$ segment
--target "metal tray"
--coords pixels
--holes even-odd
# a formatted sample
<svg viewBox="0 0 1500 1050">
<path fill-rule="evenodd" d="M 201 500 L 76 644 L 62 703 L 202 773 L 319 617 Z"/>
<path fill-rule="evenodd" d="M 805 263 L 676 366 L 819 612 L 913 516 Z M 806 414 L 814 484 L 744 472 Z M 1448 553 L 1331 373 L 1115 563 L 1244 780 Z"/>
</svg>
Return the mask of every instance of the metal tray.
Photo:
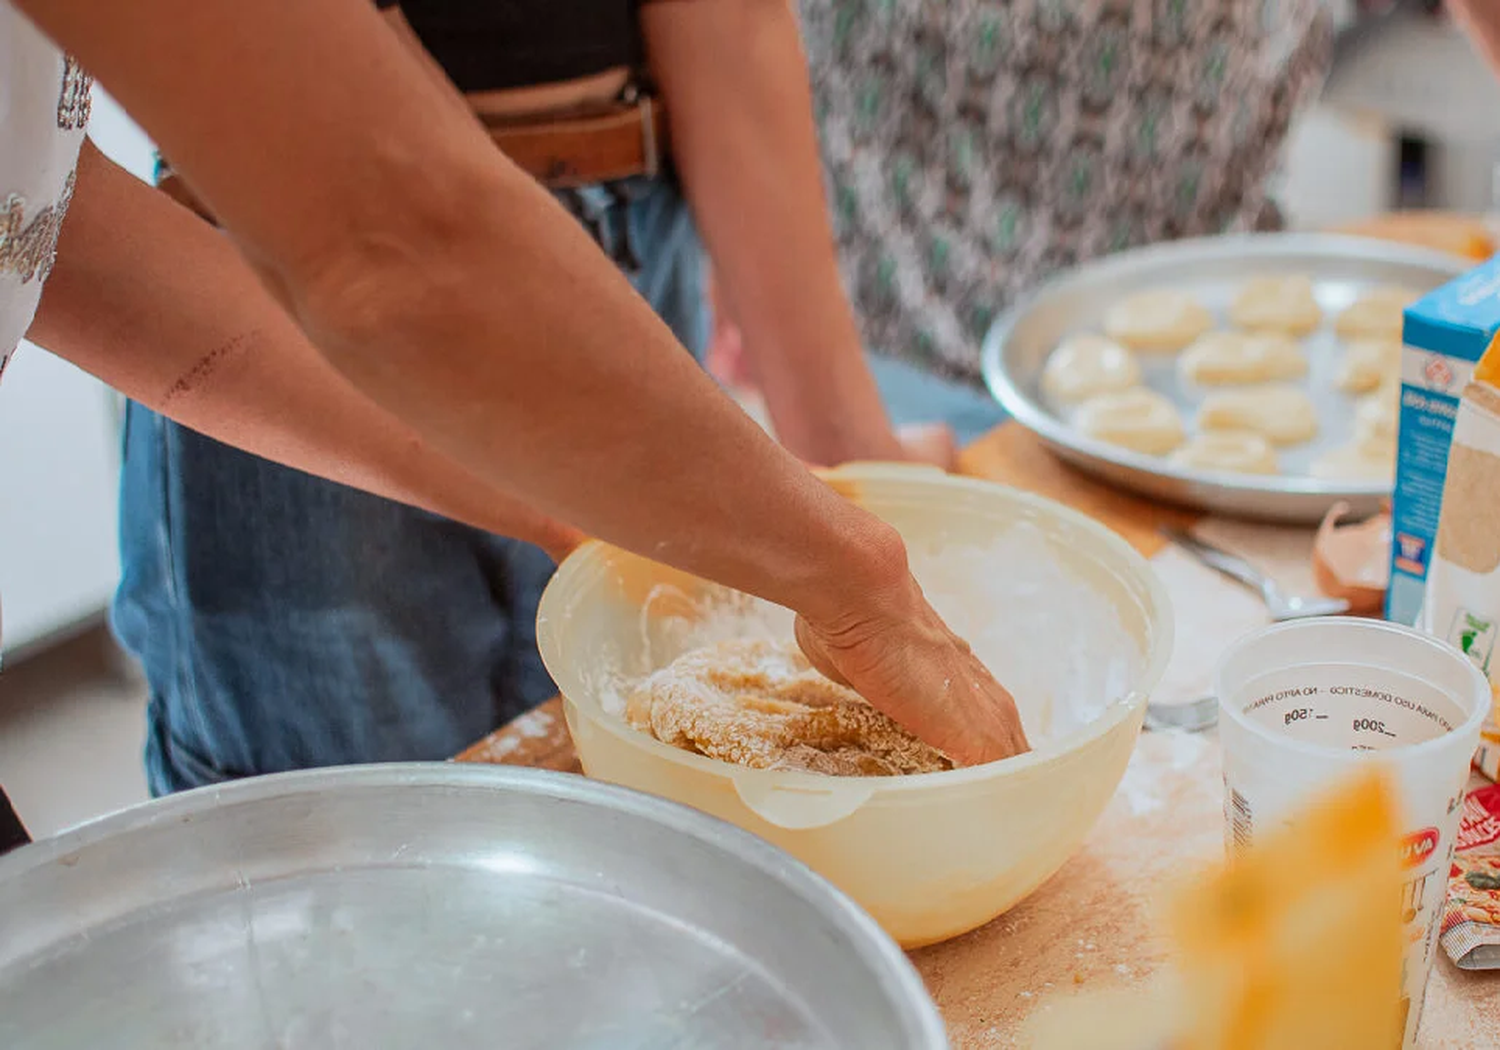
<svg viewBox="0 0 1500 1050">
<path fill-rule="evenodd" d="M 1319 234 L 1286 233 L 1241 235 L 1172 242 L 1109 256 L 1082 266 L 1049 283 L 997 321 L 986 336 L 982 356 L 983 374 L 993 394 L 1016 420 L 1038 435 L 1061 458 L 1102 479 L 1157 499 L 1235 516 L 1298 523 L 1316 523 L 1336 501 L 1347 501 L 1359 513 L 1373 512 L 1391 490 L 1365 482 L 1332 482 L 1306 473 L 1316 457 L 1352 438 L 1355 400 L 1333 385 L 1341 351 L 1330 320 L 1364 291 L 1379 284 L 1401 284 L 1424 290 L 1440 285 L 1472 265 L 1456 256 L 1369 239 Z M 1094 440 L 1075 431 L 1047 402 L 1038 386 L 1047 357 L 1065 335 L 1101 329 L 1103 314 L 1117 300 L 1134 292 L 1165 285 L 1190 291 L 1226 325 L 1228 304 L 1247 278 L 1266 273 L 1307 273 L 1328 322 L 1303 342 L 1311 362 L 1307 385 L 1319 410 L 1321 429 L 1317 440 L 1279 453 L 1283 473 L 1276 476 L 1243 475 L 1179 468 L 1164 460 Z M 1175 369 L 1177 355 L 1139 355 L 1146 384 L 1172 398 L 1189 420 L 1203 394 L 1179 385 Z"/>
<path fill-rule="evenodd" d="M 772 845 L 693 810 L 579 777 L 504 768 L 427 764 L 359 767 L 266 777 L 192 792 L 136 808 L 0 857 L 0 1045 L 9 1050 L 67 1048 L 462 1048 L 643 1050 L 764 1047 L 936 1050 L 948 1046 L 937 1013 L 912 966 L 873 921 L 824 881 Z"/>
</svg>

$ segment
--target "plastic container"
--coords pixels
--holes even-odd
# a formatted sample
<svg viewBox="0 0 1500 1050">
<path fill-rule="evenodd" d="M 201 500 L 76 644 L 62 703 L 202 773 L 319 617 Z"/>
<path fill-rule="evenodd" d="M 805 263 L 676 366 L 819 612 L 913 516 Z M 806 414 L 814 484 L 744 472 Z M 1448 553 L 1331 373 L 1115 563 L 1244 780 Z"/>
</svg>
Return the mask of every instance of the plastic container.
<svg viewBox="0 0 1500 1050">
<path fill-rule="evenodd" d="M 1057 559 L 1114 606 L 1131 639 L 1139 646 L 1141 672 L 1133 690 L 1082 729 L 1043 743 L 1027 755 L 981 767 L 898 778 L 839 778 L 737 767 L 675 749 L 633 729 L 604 706 L 603 698 L 624 678 L 645 674 L 673 659 L 669 632 L 655 619 L 662 592 L 677 588 L 690 599 L 723 589 L 604 544 L 587 543 L 564 562 L 542 599 L 538 628 L 540 652 L 565 698 L 566 718 L 587 774 L 691 805 L 762 836 L 796 856 L 850 895 L 906 948 L 942 941 L 983 924 L 1024 898 L 1061 867 L 1078 848 L 1112 795 L 1123 773 L 1143 718 L 1147 692 L 1158 682 L 1170 653 L 1173 618 L 1164 589 L 1142 557 L 1108 529 L 1057 504 L 997 485 L 918 468 L 863 464 L 827 473 L 828 482 L 896 527 L 911 542 L 983 543 L 1001 531 L 1027 521 L 1042 529 Z M 654 614 L 643 629 L 642 610 L 650 600 Z"/>
<path fill-rule="evenodd" d="M 1398 625 L 1374 620 L 1334 618 L 1291 622 L 1253 633 L 1228 649 L 1216 672 L 1215 691 L 1220 699 L 1226 797 L 1226 844 L 1231 851 L 1246 845 L 1258 831 L 1282 821 L 1358 763 L 1382 762 L 1395 773 L 1408 830 L 1402 845 L 1407 875 L 1401 907 L 1409 941 L 1402 982 L 1407 1016 L 1403 1047 L 1414 1047 L 1425 987 L 1439 934 L 1464 789 L 1491 695 L 1485 675 L 1456 649 L 1428 635 Z"/>
</svg>

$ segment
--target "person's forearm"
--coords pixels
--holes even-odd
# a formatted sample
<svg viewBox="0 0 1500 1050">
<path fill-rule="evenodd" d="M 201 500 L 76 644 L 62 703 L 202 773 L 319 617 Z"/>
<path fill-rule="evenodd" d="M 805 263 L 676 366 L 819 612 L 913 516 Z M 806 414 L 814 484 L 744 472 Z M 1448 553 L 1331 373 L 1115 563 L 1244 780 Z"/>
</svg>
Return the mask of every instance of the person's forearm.
<svg viewBox="0 0 1500 1050">
<path fill-rule="evenodd" d="M 745 347 L 780 438 L 796 453 L 815 462 L 832 463 L 851 458 L 902 458 L 863 356 L 857 329 L 842 289 L 821 182 L 807 74 L 795 15 L 786 0 L 684 0 L 644 4 L 642 16 L 651 73 L 661 89 L 671 122 L 674 159 L 715 266 L 722 293 L 742 331 Z"/>
<path fill-rule="evenodd" d="M 1447 5 L 1456 20 L 1465 30 L 1487 60 L 1493 72 L 1500 75 L 1500 0 L 1447 0 Z"/>
<path fill-rule="evenodd" d="M 902 545 L 890 529 L 834 494 L 773 443 L 701 372 L 581 229 L 545 191 L 501 158 L 474 122 L 455 112 L 364 0 L 282 0 L 249 6 L 237 0 L 137 0 L 126 6 L 79 0 L 21 0 L 20 6 L 91 69 L 160 144 L 183 175 L 285 294 L 316 346 L 356 386 L 491 485 L 521 495 L 542 511 L 626 547 L 787 605 L 825 623 L 870 606 L 871 594 L 909 587 Z"/>
<path fill-rule="evenodd" d="M 146 186 L 87 145 L 80 160 L 77 189 L 60 241 L 57 261 L 29 336 L 136 400 L 200 432 L 265 458 L 497 532 L 538 543 L 556 558 L 579 540 L 578 533 L 486 484 L 421 441 L 413 431 L 358 392 L 323 360 L 260 284 L 230 243 L 198 218 Z"/>
</svg>

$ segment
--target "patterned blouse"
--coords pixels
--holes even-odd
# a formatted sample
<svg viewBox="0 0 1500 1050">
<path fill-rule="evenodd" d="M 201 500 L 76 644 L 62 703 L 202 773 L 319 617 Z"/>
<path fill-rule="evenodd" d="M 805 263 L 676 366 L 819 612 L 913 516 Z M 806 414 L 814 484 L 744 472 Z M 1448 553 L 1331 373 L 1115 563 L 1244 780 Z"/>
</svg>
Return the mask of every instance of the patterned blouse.
<svg viewBox="0 0 1500 1050">
<path fill-rule="evenodd" d="M 7 0 L 0 0 L 0 373 L 33 319 L 44 283 L 54 264 L 59 232 L 73 192 L 75 169 L 91 107 L 91 81 L 74 60 L 65 56 Z"/>
<path fill-rule="evenodd" d="M 801 0 L 817 115 L 845 281 L 862 321 L 867 345 L 947 376 L 977 381 L 980 341 L 995 315 L 1048 276 L 1095 256 L 1155 241 L 1235 230 L 1275 228 L 1280 219 L 1268 194 L 1293 112 L 1322 82 L 1331 51 L 1331 28 L 1322 0 Z"/>
</svg>

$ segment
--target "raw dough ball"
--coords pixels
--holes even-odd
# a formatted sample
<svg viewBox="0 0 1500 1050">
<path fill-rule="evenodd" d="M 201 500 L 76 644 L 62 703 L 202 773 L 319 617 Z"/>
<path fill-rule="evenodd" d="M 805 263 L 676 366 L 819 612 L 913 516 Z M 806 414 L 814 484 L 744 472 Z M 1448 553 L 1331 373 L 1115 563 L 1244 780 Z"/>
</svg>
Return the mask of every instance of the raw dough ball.
<svg viewBox="0 0 1500 1050">
<path fill-rule="evenodd" d="M 1361 399 L 1356 411 L 1356 433 L 1361 439 L 1380 440 L 1394 444 L 1398 432 L 1399 385 L 1388 384 L 1382 386 L 1373 393 Z"/>
<path fill-rule="evenodd" d="M 1130 352 L 1112 340 L 1099 335 L 1085 334 L 1067 338 L 1049 356 L 1041 381 L 1044 392 L 1059 402 L 1074 403 L 1098 394 L 1128 389 L 1140 383 L 1141 372 L 1138 363 Z"/>
<path fill-rule="evenodd" d="M 1243 286 L 1230 307 L 1230 318 L 1235 325 L 1248 331 L 1271 332 L 1300 337 L 1313 331 L 1321 324 L 1322 314 L 1315 297 L 1311 280 L 1305 275 L 1259 276 Z"/>
<path fill-rule="evenodd" d="M 1128 348 L 1141 351 L 1172 352 L 1182 349 L 1212 327 L 1213 316 L 1187 292 L 1159 289 L 1132 295 L 1114 304 L 1105 315 L 1104 324 L 1106 334 Z"/>
<path fill-rule="evenodd" d="M 1402 348 L 1402 343 L 1379 339 L 1357 339 L 1346 344 L 1336 380 L 1337 387 L 1349 393 L 1368 393 L 1399 377 Z"/>
<path fill-rule="evenodd" d="M 1282 384 L 1269 385 L 1214 393 L 1206 398 L 1199 409 L 1198 426 L 1203 431 L 1248 430 L 1261 434 L 1274 445 L 1292 445 L 1308 441 L 1316 435 L 1318 428 L 1316 411 L 1307 393 L 1299 388 Z"/>
<path fill-rule="evenodd" d="M 1399 343 L 1402 339 L 1404 308 L 1420 298 L 1421 293 L 1409 288 L 1397 286 L 1380 286 L 1366 293 L 1340 314 L 1335 323 L 1335 331 L 1344 339 L 1380 339 Z"/>
<path fill-rule="evenodd" d="M 1185 351 L 1179 362 L 1180 375 L 1184 381 L 1204 385 L 1230 385 L 1300 378 L 1307 373 L 1307 360 L 1299 345 L 1287 337 L 1274 334 L 1253 334 L 1229 331 L 1216 331 L 1204 335 Z"/>
<path fill-rule="evenodd" d="M 1129 390 L 1098 395 L 1080 405 L 1075 422 L 1080 431 L 1093 438 L 1152 455 L 1163 455 L 1178 447 L 1184 439 L 1184 429 L 1181 417 L 1174 405 L 1162 395 L 1146 388 L 1134 388 Z"/>
<path fill-rule="evenodd" d="M 1309 472 L 1315 477 L 1331 480 L 1389 482 L 1394 479 L 1396 464 L 1396 445 L 1394 441 L 1377 438 L 1358 438 L 1323 455 L 1312 464 Z"/>
<path fill-rule="evenodd" d="M 1269 442 L 1260 434 L 1254 432 L 1225 430 L 1206 432 L 1195 437 L 1170 457 L 1174 465 L 1195 469 L 1245 474 L 1275 474 L 1278 470 L 1276 456 Z"/>
</svg>

